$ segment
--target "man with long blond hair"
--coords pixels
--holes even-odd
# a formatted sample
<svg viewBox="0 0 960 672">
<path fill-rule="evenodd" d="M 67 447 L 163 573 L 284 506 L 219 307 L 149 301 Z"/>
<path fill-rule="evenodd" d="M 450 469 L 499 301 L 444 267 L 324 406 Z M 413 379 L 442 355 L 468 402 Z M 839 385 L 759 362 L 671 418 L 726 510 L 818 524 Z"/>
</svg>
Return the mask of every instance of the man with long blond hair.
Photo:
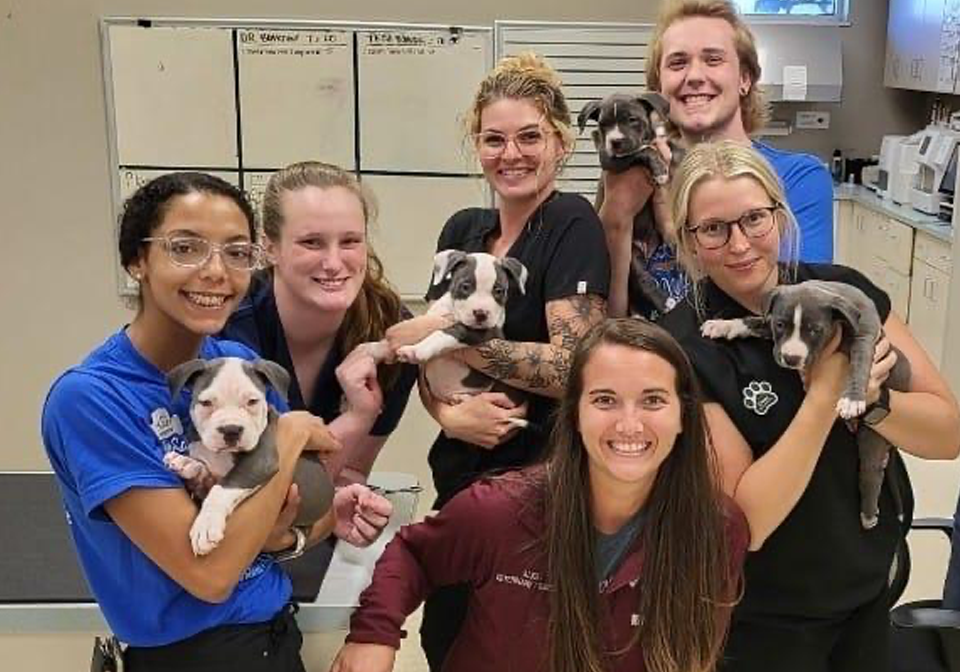
<svg viewBox="0 0 960 672">
<path fill-rule="evenodd" d="M 750 29 L 729 0 L 668 0 L 662 9 L 648 54 L 647 89 L 660 92 L 670 103 L 670 118 L 687 147 L 702 141 L 731 140 L 752 145 L 772 164 L 783 183 L 788 202 L 800 225 L 800 259 L 810 262 L 831 262 L 833 255 L 832 181 L 828 172 L 816 156 L 782 151 L 750 138 L 763 128 L 768 119 L 768 107 L 758 86 L 761 70 L 755 41 Z M 655 277 L 680 272 L 670 245 L 671 241 L 663 199 L 644 169 L 636 168 L 618 175 L 604 174 L 605 197 L 600 212 L 611 252 L 612 278 L 609 302 L 611 314 L 624 314 L 627 309 L 627 281 L 631 258 L 631 239 L 633 218 L 653 196 L 662 245 L 647 252 L 648 267 Z M 668 154 L 665 142 L 660 148 Z"/>
</svg>

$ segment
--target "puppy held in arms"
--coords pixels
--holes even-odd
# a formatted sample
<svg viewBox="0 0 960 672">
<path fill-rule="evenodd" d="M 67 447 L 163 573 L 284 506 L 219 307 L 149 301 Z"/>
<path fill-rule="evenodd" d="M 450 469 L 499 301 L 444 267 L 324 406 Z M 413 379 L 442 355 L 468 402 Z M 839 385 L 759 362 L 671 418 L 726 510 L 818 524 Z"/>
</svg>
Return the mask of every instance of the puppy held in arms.
<svg viewBox="0 0 960 672">
<path fill-rule="evenodd" d="M 528 271 L 521 262 L 511 257 L 498 258 L 486 253 L 467 253 L 457 250 L 444 250 L 435 255 L 432 282 L 434 286 L 447 286 L 445 293 L 431 305 L 426 314 L 440 316 L 453 321 L 452 325 L 432 333 L 417 343 L 397 348 L 396 356 L 400 361 L 424 365 L 423 375 L 433 396 L 449 404 L 457 404 L 466 397 L 493 390 L 504 393 L 519 405 L 523 399 L 522 392 L 473 369 L 455 357 L 444 356 L 458 349 L 478 345 L 492 339 L 503 338 L 502 328 L 506 318 L 506 305 L 512 287 L 524 294 Z M 363 344 L 378 363 L 390 357 L 386 341 Z M 527 420 L 517 418 L 510 421 L 519 427 L 528 427 Z"/>
<path fill-rule="evenodd" d="M 835 325 L 842 329 L 840 348 L 849 355 L 851 375 L 837 404 L 838 414 L 855 428 L 859 450 L 859 481 L 861 504 L 861 522 L 864 529 L 872 529 L 878 522 L 878 504 L 891 445 L 867 424 L 870 420 L 869 414 L 858 422 L 852 422 L 867 410 L 866 396 L 876 344 L 882 333 L 882 325 L 874 303 L 859 289 L 847 283 L 811 280 L 793 285 L 778 286 L 765 297 L 762 317 L 705 321 L 700 330 L 705 337 L 730 339 L 753 336 L 773 337 L 775 359 L 780 366 L 801 371 L 807 369 L 834 334 Z M 892 346 L 897 358 L 885 385 L 894 390 L 908 391 L 911 371 L 909 362 L 901 351 Z"/>
<path fill-rule="evenodd" d="M 289 385 L 289 375 L 279 364 L 266 360 L 246 361 L 239 358 L 220 358 L 211 360 L 190 360 L 171 370 L 167 377 L 172 397 L 176 400 L 185 386 L 191 389 L 190 415 L 193 425 L 190 433 L 191 443 L 188 456 L 170 450 L 164 457 L 165 465 L 185 480 L 193 495 L 203 498 L 201 508 L 190 530 L 191 545 L 196 556 L 205 555 L 214 550 L 223 538 L 228 517 L 239 504 L 272 478 L 279 471 L 279 458 L 276 443 L 277 411 L 267 403 L 267 390 L 270 386 L 284 399 Z M 333 486 L 317 454 L 310 452 L 301 455 L 296 466 L 293 482 L 297 484 L 301 498 L 295 525 L 311 525 L 329 511 L 333 497 Z M 211 481 L 215 484 L 206 492 L 206 485 Z"/>
<path fill-rule="evenodd" d="M 669 102 L 658 93 L 650 92 L 637 95 L 613 94 L 601 100 L 589 101 L 578 114 L 578 126 L 581 133 L 591 119 L 597 123 L 592 135 L 602 169 L 614 173 L 621 173 L 636 165 L 645 168 L 657 185 L 664 186 L 668 183 L 671 167 L 663 158 L 655 143 L 658 138 L 665 138 L 671 150 L 671 165 L 676 166 L 683 157 L 683 149 L 668 137 Z M 651 199 L 636 216 L 633 224 L 631 268 L 628 283 L 629 311 L 649 318 L 654 314 L 651 309 L 662 315 L 673 307 L 667 304 L 667 296 L 646 267 L 648 258 L 663 238 L 657 228 Z M 599 211 L 604 199 L 603 180 L 597 186 L 595 208 Z"/>
</svg>

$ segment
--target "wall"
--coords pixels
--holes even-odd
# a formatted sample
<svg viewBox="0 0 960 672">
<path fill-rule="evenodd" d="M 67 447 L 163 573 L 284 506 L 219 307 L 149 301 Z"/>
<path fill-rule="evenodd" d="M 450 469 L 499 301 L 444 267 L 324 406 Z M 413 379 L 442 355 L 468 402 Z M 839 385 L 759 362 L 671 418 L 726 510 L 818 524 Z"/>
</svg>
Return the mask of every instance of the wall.
<svg viewBox="0 0 960 672">
<path fill-rule="evenodd" d="M 0 333 L 0 399 L 7 446 L 0 457 L 0 469 L 35 469 L 47 466 L 37 439 L 38 413 L 49 381 L 130 317 L 116 295 L 104 101 L 97 24 L 100 16 L 131 14 L 130 3 L 117 0 L 20 0 L 0 0 L 0 200 L 4 206 L 5 238 L 0 254 L 4 276 L 0 313 L 19 325 Z M 873 153 L 883 132 L 910 130 L 921 123 L 925 95 L 885 89 L 881 84 L 887 13 L 870 1 L 853 2 L 853 26 L 844 30 L 844 103 L 829 107 L 834 121 L 831 130 L 797 133 L 774 143 L 789 148 L 803 147 L 827 157 L 836 145 L 851 153 Z M 589 4 L 528 0 L 520 6 L 508 0 L 493 0 L 483 3 L 450 3 L 434 0 L 400 4 L 382 1 L 326 6 L 321 18 L 488 24 L 497 18 L 552 20 L 654 21 L 654 4 L 620 0 Z M 237 0 L 226 15 L 220 2 L 151 1 L 136 2 L 137 15 L 320 18 L 317 3 L 303 0 Z"/>
</svg>

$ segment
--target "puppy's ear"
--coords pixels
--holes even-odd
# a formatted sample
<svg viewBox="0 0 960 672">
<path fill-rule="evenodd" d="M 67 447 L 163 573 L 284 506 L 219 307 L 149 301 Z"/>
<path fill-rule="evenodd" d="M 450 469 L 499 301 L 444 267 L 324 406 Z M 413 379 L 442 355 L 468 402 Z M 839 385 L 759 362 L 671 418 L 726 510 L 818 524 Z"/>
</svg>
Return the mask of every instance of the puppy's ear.
<svg viewBox="0 0 960 672">
<path fill-rule="evenodd" d="M 761 304 L 762 314 L 764 318 L 768 318 L 780 294 L 780 287 L 774 287 L 763 296 Z"/>
<path fill-rule="evenodd" d="M 583 132 L 588 120 L 598 121 L 600 111 L 602 104 L 602 100 L 598 99 L 588 102 L 581 110 L 577 118 L 579 132 Z"/>
<path fill-rule="evenodd" d="M 207 369 L 208 365 L 207 361 L 200 359 L 195 359 L 182 363 L 167 373 L 167 382 L 172 398 L 176 400 L 184 386 L 191 383 L 195 377 Z"/>
<path fill-rule="evenodd" d="M 521 294 L 525 294 L 525 284 L 528 276 L 528 272 L 525 266 L 517 259 L 510 257 L 505 257 L 498 262 L 508 275 L 515 283 Z"/>
<path fill-rule="evenodd" d="M 655 112 L 661 117 L 661 121 L 668 116 L 670 108 L 669 101 L 658 92 L 645 92 L 637 96 L 637 100 L 650 112 Z"/>
<path fill-rule="evenodd" d="M 251 370 L 258 375 L 277 392 L 284 401 L 287 401 L 290 382 L 290 375 L 282 366 L 272 361 L 264 359 L 259 359 L 249 364 Z"/>
<path fill-rule="evenodd" d="M 861 316 L 859 308 L 848 298 L 841 295 L 833 294 L 828 294 L 828 305 L 847 322 L 855 330 L 859 328 Z"/>
<path fill-rule="evenodd" d="M 435 254 L 434 261 L 434 268 L 432 282 L 435 285 L 439 284 L 449 276 L 458 264 L 464 262 L 467 257 L 467 253 L 459 250 L 444 250 Z"/>
</svg>

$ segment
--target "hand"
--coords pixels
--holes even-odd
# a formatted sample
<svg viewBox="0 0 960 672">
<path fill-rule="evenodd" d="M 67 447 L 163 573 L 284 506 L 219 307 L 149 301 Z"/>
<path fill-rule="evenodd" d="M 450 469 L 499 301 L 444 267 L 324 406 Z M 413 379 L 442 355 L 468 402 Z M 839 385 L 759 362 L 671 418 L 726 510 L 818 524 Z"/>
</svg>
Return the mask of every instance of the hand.
<svg viewBox="0 0 960 672">
<path fill-rule="evenodd" d="M 268 552 L 274 552 L 289 548 L 295 543 L 296 537 L 291 530 L 297 515 L 301 499 L 296 484 L 291 484 L 285 501 L 279 513 L 276 521 L 264 544 L 263 551 Z"/>
<path fill-rule="evenodd" d="M 347 400 L 349 411 L 374 419 L 381 412 L 383 403 L 383 394 L 377 379 L 377 365 L 373 356 L 367 351 L 361 348 L 357 348 L 352 351 L 341 363 L 337 368 L 335 374 Z"/>
<path fill-rule="evenodd" d="M 301 451 L 317 451 L 323 456 L 339 451 L 342 446 L 339 440 L 328 429 L 323 420 L 305 411 L 290 411 L 280 416 L 277 426 L 277 446 L 280 451 L 293 451 L 293 457 L 298 457 Z"/>
<path fill-rule="evenodd" d="M 338 538 L 358 547 L 368 546 L 377 539 L 388 522 L 392 511 L 392 504 L 384 497 L 359 484 L 353 484 L 338 489 L 334 495 L 333 506 L 335 521 L 333 533 Z"/>
<path fill-rule="evenodd" d="M 870 374 L 866 395 L 866 402 L 868 406 L 874 403 L 879 399 L 881 386 L 885 383 L 898 360 L 897 351 L 893 349 L 891 343 L 885 336 L 881 335 L 876 344 L 873 363 Z"/>
<path fill-rule="evenodd" d="M 330 672 L 390 672 L 395 665 L 396 650 L 390 646 L 366 643 L 347 643 L 341 648 L 331 666 Z"/>
<path fill-rule="evenodd" d="M 841 332 L 838 327 L 833 335 L 810 368 L 806 376 L 807 388 L 807 398 L 828 405 L 832 412 L 836 412 L 836 405 L 846 387 L 850 365 L 848 356 L 839 350 Z"/>
<path fill-rule="evenodd" d="M 601 206 L 601 218 L 605 228 L 632 229 L 634 218 L 643 208 L 654 193 L 654 184 L 649 172 L 640 166 L 635 166 L 621 173 L 613 173 L 609 171 L 603 171 L 602 176 L 604 196 Z"/>
<path fill-rule="evenodd" d="M 516 405 L 507 395 L 497 392 L 488 392 L 473 396 L 453 405 L 441 403 L 438 409 L 440 423 L 446 435 L 480 447 L 491 449 L 510 439 L 519 430 L 511 420 L 525 418 L 527 410 L 527 403 Z"/>
<path fill-rule="evenodd" d="M 452 321 L 441 316 L 425 314 L 399 322 L 386 330 L 385 339 L 394 354 L 399 347 L 418 343 L 431 333 L 451 325 Z"/>
</svg>

